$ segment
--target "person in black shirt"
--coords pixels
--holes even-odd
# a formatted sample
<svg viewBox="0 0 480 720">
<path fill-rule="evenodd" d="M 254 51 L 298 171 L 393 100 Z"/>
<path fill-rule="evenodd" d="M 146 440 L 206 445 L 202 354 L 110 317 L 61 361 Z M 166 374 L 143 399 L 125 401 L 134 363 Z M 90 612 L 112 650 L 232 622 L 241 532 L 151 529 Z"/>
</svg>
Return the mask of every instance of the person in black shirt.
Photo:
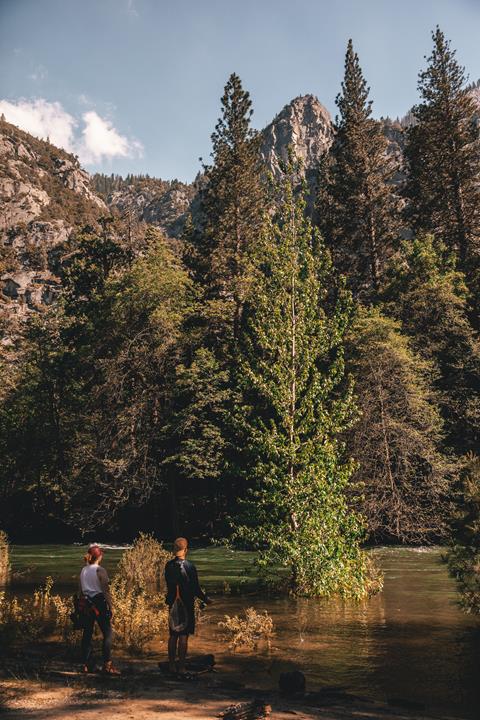
<svg viewBox="0 0 480 720">
<path fill-rule="evenodd" d="M 196 596 L 208 605 L 211 601 L 200 587 L 196 568 L 194 564 L 185 559 L 188 551 L 188 541 L 184 538 L 176 538 L 174 545 L 175 557 L 165 565 L 165 577 L 167 589 L 166 603 L 171 609 L 177 595 L 177 589 L 187 611 L 188 619 L 186 628 L 180 632 L 176 632 L 171 629 L 168 645 L 169 668 L 172 673 L 176 672 L 175 662 L 178 648 L 178 672 L 181 674 L 185 673 L 185 664 L 188 647 L 188 637 L 195 632 L 195 622 L 194 601 Z"/>
</svg>

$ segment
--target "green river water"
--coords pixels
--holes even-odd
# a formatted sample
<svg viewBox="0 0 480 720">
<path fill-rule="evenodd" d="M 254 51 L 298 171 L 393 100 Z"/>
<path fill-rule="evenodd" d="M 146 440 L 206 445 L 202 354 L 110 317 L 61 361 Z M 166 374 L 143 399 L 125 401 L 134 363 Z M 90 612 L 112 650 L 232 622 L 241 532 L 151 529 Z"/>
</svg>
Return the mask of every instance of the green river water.
<svg viewBox="0 0 480 720">
<path fill-rule="evenodd" d="M 197 566 L 202 584 L 213 593 L 215 602 L 206 610 L 206 619 L 191 644 L 195 651 L 215 652 L 219 656 L 225 672 L 241 673 L 242 681 L 251 686 L 272 687 L 281 671 L 298 667 L 306 674 L 308 689 L 318 689 L 324 685 L 341 687 L 350 692 L 394 703 L 415 703 L 429 713 L 448 715 L 476 720 L 480 717 L 480 621 L 462 613 L 458 607 L 454 584 L 447 574 L 439 549 L 379 548 L 372 551 L 384 572 L 385 580 L 383 592 L 362 604 L 265 597 L 254 593 L 253 584 L 241 574 L 251 556 L 247 553 L 235 552 L 220 548 L 194 549 L 190 556 Z M 12 550 L 12 580 L 9 590 L 21 593 L 29 592 L 49 574 L 54 578 L 57 589 L 66 592 L 75 587 L 82 562 L 83 548 L 78 546 L 44 545 L 40 546 L 14 546 Z M 219 638 L 217 624 L 225 613 L 233 614 L 250 605 L 268 610 L 274 620 L 276 631 L 272 651 L 261 650 L 257 653 L 229 653 Z M 105 565 L 112 575 L 122 551 L 121 547 L 106 550 Z M 225 595 L 221 593 L 225 581 L 233 587 L 243 582 L 242 594 Z M 158 652 L 164 652 L 164 644 L 158 644 Z"/>
</svg>

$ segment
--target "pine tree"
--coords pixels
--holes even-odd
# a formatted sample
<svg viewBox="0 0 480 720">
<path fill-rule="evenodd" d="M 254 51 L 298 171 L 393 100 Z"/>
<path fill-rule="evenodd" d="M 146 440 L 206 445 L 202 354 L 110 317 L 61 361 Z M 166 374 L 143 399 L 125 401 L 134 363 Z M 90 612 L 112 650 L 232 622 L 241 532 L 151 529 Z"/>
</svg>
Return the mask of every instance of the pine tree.
<svg viewBox="0 0 480 720">
<path fill-rule="evenodd" d="M 334 124 L 334 142 L 321 167 L 318 204 L 320 227 L 338 267 L 345 273 L 354 292 L 363 297 L 374 298 L 380 289 L 385 263 L 391 252 L 398 230 L 397 212 L 398 202 L 390 182 L 396 169 L 394 160 L 387 155 L 388 144 L 379 122 L 371 118 L 372 101 L 368 100 L 369 92 L 357 56 L 349 39 L 345 61 L 345 72 L 342 89 L 336 100 L 340 113 Z"/>
<path fill-rule="evenodd" d="M 247 406 L 245 423 L 251 455 L 251 478 L 254 482 L 250 497 L 245 503 L 243 519 L 237 523 L 235 536 L 250 542 L 260 550 L 260 563 L 267 570 L 277 563 L 288 569 L 291 588 L 297 594 L 316 596 L 338 594 L 360 596 L 366 592 L 366 564 L 359 544 L 363 535 L 362 519 L 348 508 L 345 492 L 353 469 L 352 462 L 343 458 L 343 447 L 337 436 L 350 424 L 354 411 L 351 388 L 345 380 L 342 340 L 352 312 L 352 299 L 346 291 L 340 290 L 336 302 L 330 299 L 332 266 L 329 254 L 305 215 L 304 192 L 295 198 L 291 176 L 296 170 L 290 164 L 278 189 L 277 214 L 269 219 L 259 241 L 257 261 L 261 274 L 256 288 L 255 301 L 248 308 L 248 326 L 241 340 L 243 381 Z"/>
<path fill-rule="evenodd" d="M 457 506 L 452 525 L 452 537 L 447 557 L 450 574 L 456 579 L 459 592 L 461 593 L 461 604 L 464 610 L 469 613 L 480 615 L 480 457 L 470 453 L 464 460 L 457 496 Z"/>
<path fill-rule="evenodd" d="M 203 226 L 196 235 L 194 261 L 197 275 L 205 289 L 205 299 L 217 304 L 218 314 L 223 317 L 224 333 L 227 338 L 238 338 L 244 303 L 252 289 L 252 276 L 251 253 L 261 226 L 263 206 L 263 198 L 258 134 L 250 128 L 250 122 L 253 111 L 249 93 L 242 88 L 241 79 L 233 73 L 227 82 L 222 100 L 222 114 L 212 135 L 212 148 L 213 165 L 205 168 L 206 181 L 201 202 L 201 213 L 203 217 Z"/>
<path fill-rule="evenodd" d="M 432 53 L 428 59 L 428 68 L 419 74 L 418 87 L 422 101 L 412 109 L 416 123 L 407 130 L 406 156 L 408 173 L 406 192 L 409 202 L 407 209 L 408 218 L 415 232 L 423 231 L 432 233 L 458 255 L 462 270 L 478 249 L 480 232 L 479 133 L 476 119 L 477 109 L 466 85 L 465 69 L 460 66 L 443 33 L 438 27 L 432 34 L 434 45 Z"/>
<path fill-rule="evenodd" d="M 480 338 L 468 319 L 468 300 L 469 296 L 464 274 L 456 269 L 455 259 L 440 242 L 428 235 L 422 235 L 403 244 L 397 261 L 392 266 L 392 281 L 386 296 L 389 313 L 401 320 L 403 329 L 412 339 L 413 347 L 423 359 L 434 364 L 435 371 L 432 375 L 445 429 L 445 448 L 454 451 L 457 456 L 476 451 L 480 443 L 480 401 L 478 390 L 480 383 Z"/>
<path fill-rule="evenodd" d="M 432 364 L 415 352 L 410 338 L 401 332 L 401 323 L 383 315 L 377 309 L 360 311 L 349 336 L 349 363 L 355 377 L 360 417 L 348 436 L 348 448 L 359 465 L 354 478 L 363 488 L 360 510 L 367 520 L 371 538 L 378 542 L 431 542 L 446 534 L 447 500 L 453 466 L 442 454 L 443 427 L 435 396 L 430 383 Z"/>
</svg>

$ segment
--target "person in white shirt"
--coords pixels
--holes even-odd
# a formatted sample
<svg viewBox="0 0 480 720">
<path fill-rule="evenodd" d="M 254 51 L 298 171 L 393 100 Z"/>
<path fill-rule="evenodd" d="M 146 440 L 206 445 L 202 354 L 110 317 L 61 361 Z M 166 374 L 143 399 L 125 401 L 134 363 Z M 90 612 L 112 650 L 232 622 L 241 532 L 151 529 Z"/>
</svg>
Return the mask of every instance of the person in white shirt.
<svg viewBox="0 0 480 720">
<path fill-rule="evenodd" d="M 103 654 L 103 671 L 109 674 L 119 674 L 118 670 L 113 666 L 111 659 L 112 633 L 111 621 L 112 613 L 112 601 L 109 586 L 109 580 L 107 572 L 100 564 L 103 558 L 103 550 L 96 544 L 90 546 L 84 558 L 86 562 L 80 573 L 80 590 L 87 603 L 87 609 L 81 646 L 82 658 L 82 672 L 88 673 L 90 669 L 90 659 L 92 651 L 92 639 L 95 621 L 98 623 L 103 636 L 102 650 Z"/>
</svg>

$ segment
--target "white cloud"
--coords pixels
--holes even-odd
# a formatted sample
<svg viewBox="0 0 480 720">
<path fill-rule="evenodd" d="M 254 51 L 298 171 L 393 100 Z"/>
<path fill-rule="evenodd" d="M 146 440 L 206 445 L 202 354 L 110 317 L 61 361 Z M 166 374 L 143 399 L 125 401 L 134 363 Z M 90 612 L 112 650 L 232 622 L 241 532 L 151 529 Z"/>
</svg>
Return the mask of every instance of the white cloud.
<svg viewBox="0 0 480 720">
<path fill-rule="evenodd" d="M 30 100 L 19 100 L 15 102 L 0 99 L 0 113 L 4 113 L 7 120 L 37 137 L 50 139 L 51 143 L 77 154 L 84 165 L 99 164 L 115 158 L 137 157 L 142 155 L 143 147 L 139 141 L 120 134 L 109 119 L 103 118 L 92 109 L 82 115 L 82 130 L 78 131 L 81 122 L 64 110 L 60 103 L 47 101 L 43 99 Z"/>
<path fill-rule="evenodd" d="M 139 142 L 128 138 L 119 134 L 110 121 L 101 117 L 94 111 L 90 111 L 83 114 L 83 119 L 85 126 L 82 132 L 83 139 L 82 140 L 83 155 L 87 164 L 94 163 L 98 164 L 107 159 L 111 159 L 117 157 L 128 157 L 141 155 L 143 148 Z"/>
<path fill-rule="evenodd" d="M 15 102 L 10 102 L 6 100 L 0 100 L 0 112 L 4 113 L 7 120 L 37 137 L 44 138 L 49 137 L 52 143 L 61 147 L 70 152 L 74 151 L 75 142 L 74 137 L 74 130 L 76 123 L 74 117 L 65 111 L 59 102 L 49 102 L 43 99 L 30 100 L 19 100 Z"/>
</svg>

